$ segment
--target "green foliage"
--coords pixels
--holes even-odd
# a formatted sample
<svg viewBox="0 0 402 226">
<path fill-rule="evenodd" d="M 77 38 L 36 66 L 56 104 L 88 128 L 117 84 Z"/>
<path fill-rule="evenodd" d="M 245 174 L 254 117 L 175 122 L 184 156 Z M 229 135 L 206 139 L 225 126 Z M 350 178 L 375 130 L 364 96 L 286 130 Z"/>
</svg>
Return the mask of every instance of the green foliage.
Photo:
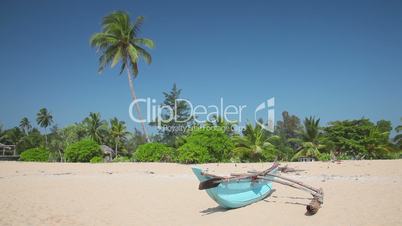
<svg viewBox="0 0 402 226">
<path fill-rule="evenodd" d="M 107 132 L 107 126 L 105 121 L 101 119 L 100 113 L 96 113 L 90 112 L 90 113 L 89 117 L 85 118 L 83 122 L 86 129 L 90 138 L 95 141 L 100 145 L 103 141 Z"/>
<path fill-rule="evenodd" d="M 42 108 L 37 114 L 37 118 L 36 120 L 39 126 L 44 127 L 42 128 L 47 128 L 49 126 L 53 123 L 53 117 L 50 113 L 46 108 Z"/>
<path fill-rule="evenodd" d="M 328 153 L 321 153 L 318 158 L 320 162 L 321 161 L 330 161 L 331 159 L 331 155 Z"/>
<path fill-rule="evenodd" d="M 311 142 L 303 142 L 301 146 L 301 149 L 292 157 L 292 161 L 298 160 L 301 157 L 309 157 L 313 158 L 318 159 L 321 154 L 320 154 L 319 150 L 320 146 Z"/>
<path fill-rule="evenodd" d="M 402 150 L 402 133 L 400 133 L 402 130 L 402 125 L 398 125 L 395 129 L 395 130 L 398 134 L 393 138 L 393 140 L 395 143 L 396 147 L 400 150 Z M 402 118 L 400 119 L 401 121 L 402 123 Z"/>
<path fill-rule="evenodd" d="M 344 153 L 343 153 L 337 157 L 337 160 L 353 160 L 353 157 L 348 155 Z"/>
<path fill-rule="evenodd" d="M 98 156 L 94 156 L 94 157 L 90 159 L 90 163 L 103 163 L 104 161 L 102 157 Z"/>
<path fill-rule="evenodd" d="M 348 120 L 331 122 L 329 126 L 324 129 L 326 138 L 332 145 L 335 153 L 347 155 L 354 158 L 360 159 L 364 159 L 385 158 L 392 149 L 388 140 L 389 136 L 389 132 L 384 132 L 384 130 L 388 130 L 387 126 L 384 126 L 385 122 L 379 123 L 380 127 L 371 122 L 367 119 L 361 119 L 359 120 Z"/>
<path fill-rule="evenodd" d="M 87 139 L 77 142 L 72 144 L 68 146 L 65 152 L 65 157 L 67 161 L 72 162 L 89 162 L 93 157 L 98 156 L 102 156 L 102 151 L 101 153 L 100 147 L 95 141 Z"/>
<path fill-rule="evenodd" d="M 147 162 L 173 162 L 175 158 L 175 154 L 173 149 L 163 144 L 159 143 L 149 143 L 141 145 L 140 145 L 136 151 L 133 156 L 134 161 Z"/>
<path fill-rule="evenodd" d="M 188 164 L 200 163 L 204 163 L 211 162 L 212 158 L 209 153 L 207 148 L 198 144 L 192 143 L 187 143 L 179 147 L 177 151 L 178 153 L 177 161 L 181 163 Z"/>
<path fill-rule="evenodd" d="M 21 130 L 25 132 L 25 134 L 29 134 L 28 133 L 32 128 L 32 127 L 28 118 L 26 117 L 25 117 L 21 119 L 20 124 L 19 126 Z"/>
<path fill-rule="evenodd" d="M 41 148 L 32 148 L 22 152 L 20 155 L 20 160 L 23 161 L 42 162 L 47 162 L 49 157 L 49 152 L 47 149 Z"/>
<path fill-rule="evenodd" d="M 137 129 L 135 129 L 134 132 L 129 134 L 125 143 L 125 149 L 129 152 L 126 154 L 130 155 L 139 147 L 137 146 L 147 143 L 147 141 L 146 136 Z"/>
<path fill-rule="evenodd" d="M 119 156 L 115 158 L 111 161 L 114 162 L 131 162 L 130 158 L 126 156 Z"/>
<path fill-rule="evenodd" d="M 274 144 L 278 143 L 280 139 L 278 136 L 274 136 L 269 132 L 263 128 L 262 128 L 260 124 L 256 124 L 254 128 L 252 124 L 247 124 L 243 132 L 243 136 L 234 136 L 233 139 L 236 145 L 233 151 L 233 154 L 236 159 L 240 159 L 240 161 L 244 162 L 267 161 L 275 161 L 278 151 Z M 262 120 L 260 123 L 262 124 Z"/>
<path fill-rule="evenodd" d="M 298 117 L 294 115 L 290 115 L 287 111 L 283 111 L 285 112 L 282 112 L 282 121 L 278 121 L 276 127 L 275 133 L 282 138 L 282 143 L 285 145 L 289 146 L 294 149 L 296 149 L 298 145 L 298 144 L 292 141 L 292 139 L 300 139 L 300 132 L 303 128 Z"/>
<path fill-rule="evenodd" d="M 234 126 L 237 125 L 237 122 L 233 122 L 227 121 L 222 116 L 218 115 L 213 115 L 212 119 L 211 119 L 206 122 L 206 126 L 209 127 L 214 127 L 218 129 L 221 129 L 226 134 L 229 136 L 233 136 L 235 135 Z M 210 121 L 211 120 L 213 121 Z"/>
<path fill-rule="evenodd" d="M 211 162 L 221 162 L 228 161 L 231 157 L 234 146 L 233 142 L 227 134 L 220 130 L 215 130 L 210 128 L 206 129 L 199 128 L 194 130 L 187 136 L 183 138 L 184 145 L 187 144 L 186 149 L 180 149 L 179 147 L 178 153 L 179 157 L 181 155 L 180 150 L 185 150 L 187 151 L 193 149 L 201 153 L 201 159 L 197 162 L 202 162 L 206 161 Z M 206 149 L 209 155 L 209 158 L 204 158 L 204 149 Z"/>
<path fill-rule="evenodd" d="M 110 120 L 110 126 L 108 134 L 109 134 L 109 141 L 110 143 L 114 148 L 116 155 L 120 153 L 124 154 L 128 154 L 127 153 L 124 149 L 124 143 L 127 139 L 127 137 L 129 133 L 125 125 L 125 122 L 118 120 L 116 117 Z"/>
<path fill-rule="evenodd" d="M 302 139 L 306 142 L 310 142 L 317 143 L 320 135 L 320 131 L 319 124 L 320 119 L 317 119 L 317 121 L 314 117 L 305 118 L 305 119 L 303 123 L 304 124 L 304 128 L 302 131 Z"/>
<path fill-rule="evenodd" d="M 42 108 L 37 114 L 37 119 L 36 117 L 37 124 L 41 127 L 45 129 L 45 135 L 44 133 L 45 139 L 45 145 L 47 148 L 48 142 L 47 133 L 46 129 L 53 123 L 53 117 L 49 111 L 45 108 Z"/>
<path fill-rule="evenodd" d="M 118 62 L 122 62 L 120 74 L 127 68 L 130 67 L 134 74 L 134 76 L 138 76 L 138 62 L 139 58 L 143 58 L 149 65 L 152 61 L 151 55 L 146 51 L 144 47 L 153 48 L 154 44 L 152 40 L 145 38 L 139 38 L 138 36 L 144 20 L 142 16 L 137 17 L 136 21 L 133 23 L 127 13 L 122 11 L 115 11 L 104 17 L 102 23 L 102 32 L 93 35 L 90 40 L 91 46 L 97 49 L 101 54 L 99 61 L 99 72 L 103 71 L 105 67 L 109 65 L 113 68 Z"/>
<path fill-rule="evenodd" d="M 153 122 L 149 124 L 153 126 L 158 126 L 159 132 L 161 136 L 161 141 L 171 146 L 174 146 L 176 142 L 176 138 L 180 137 L 186 134 L 186 129 L 191 125 L 193 121 L 193 117 L 191 115 L 191 111 L 190 107 L 186 101 L 180 100 L 181 89 L 177 88 L 176 84 L 173 84 L 173 88 L 169 93 L 165 92 L 162 94 L 166 97 L 161 107 L 169 107 L 173 111 L 163 111 L 160 118 Z"/>
</svg>

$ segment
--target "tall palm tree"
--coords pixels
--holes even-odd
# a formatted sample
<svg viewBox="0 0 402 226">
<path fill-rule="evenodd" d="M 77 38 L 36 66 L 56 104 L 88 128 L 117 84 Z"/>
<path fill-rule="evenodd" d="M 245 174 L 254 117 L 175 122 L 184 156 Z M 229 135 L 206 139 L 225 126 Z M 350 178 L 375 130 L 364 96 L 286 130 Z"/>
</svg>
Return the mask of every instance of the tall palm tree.
<svg viewBox="0 0 402 226">
<path fill-rule="evenodd" d="M 47 127 L 49 127 L 53 122 L 53 117 L 49 111 L 45 108 L 43 108 L 37 113 L 37 117 L 36 120 L 39 126 L 45 129 L 45 144 L 46 148 L 48 144 L 47 131 Z"/>
<path fill-rule="evenodd" d="M 90 138 L 95 141 L 101 144 L 103 139 L 103 135 L 105 131 L 105 121 L 101 120 L 101 118 L 100 113 L 95 113 L 91 112 L 89 116 L 85 119 L 84 120 L 84 124 L 88 133 Z"/>
<path fill-rule="evenodd" d="M 27 134 L 28 134 L 32 127 L 28 118 L 26 117 L 25 117 L 21 119 L 19 127 L 20 127 L 20 129 L 24 131 L 26 135 Z"/>
<path fill-rule="evenodd" d="M 111 128 L 110 134 L 112 138 L 115 145 L 115 154 L 117 158 L 118 150 L 118 146 L 120 145 L 126 140 L 127 136 L 129 133 L 126 129 L 125 123 L 122 121 L 120 121 L 116 118 L 114 118 L 110 120 Z"/>
<path fill-rule="evenodd" d="M 109 65 L 113 68 L 116 64 L 121 63 L 120 75 L 126 70 L 127 74 L 131 96 L 134 102 L 137 98 L 135 92 L 133 81 L 138 75 L 138 59 L 143 58 L 149 65 L 152 61 L 151 55 L 146 51 L 144 47 L 153 48 L 155 43 L 150 39 L 146 38 L 139 38 L 140 29 L 145 17 L 139 16 L 133 24 L 129 16 L 126 12 L 120 11 L 115 11 L 103 18 L 102 25 L 102 31 L 93 35 L 90 40 L 91 46 L 96 48 L 101 54 L 99 60 L 99 74 L 103 71 L 105 67 Z M 141 121 L 142 128 L 147 140 L 149 140 L 144 121 L 143 123 L 140 107 L 137 102 L 135 105 L 138 116 Z"/>
</svg>

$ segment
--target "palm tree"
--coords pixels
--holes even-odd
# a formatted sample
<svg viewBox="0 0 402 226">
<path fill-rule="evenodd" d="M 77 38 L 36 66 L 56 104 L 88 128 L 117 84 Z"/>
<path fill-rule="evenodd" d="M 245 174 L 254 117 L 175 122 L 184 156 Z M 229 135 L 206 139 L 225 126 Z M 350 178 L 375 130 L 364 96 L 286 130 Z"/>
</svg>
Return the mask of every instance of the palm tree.
<svg viewBox="0 0 402 226">
<path fill-rule="evenodd" d="M 304 126 L 303 130 L 301 132 L 302 140 L 296 141 L 298 139 L 294 139 L 295 142 L 300 144 L 300 146 L 297 153 L 292 157 L 292 161 L 295 160 L 299 159 L 301 157 L 310 157 L 318 159 L 320 155 L 319 149 L 323 148 L 324 146 L 319 144 L 319 138 L 321 135 L 321 133 L 319 125 L 320 119 L 315 119 L 315 117 L 310 116 L 309 118 L 305 118 L 304 123 L 303 121 Z"/>
<path fill-rule="evenodd" d="M 101 120 L 101 118 L 100 113 L 95 113 L 91 112 L 90 114 L 84 121 L 85 126 L 90 138 L 95 141 L 101 144 L 103 139 L 103 135 L 105 131 L 105 121 Z"/>
<path fill-rule="evenodd" d="M 311 142 L 315 143 L 318 142 L 318 139 L 321 133 L 320 132 L 319 124 L 320 120 L 321 119 L 315 119 L 315 118 L 310 116 L 309 118 L 305 118 L 304 123 L 303 121 L 304 126 L 304 130 L 302 132 L 302 137 L 305 142 Z"/>
<path fill-rule="evenodd" d="M 236 147 L 233 151 L 235 155 L 241 159 L 246 160 L 256 161 L 261 160 L 274 160 L 277 151 L 276 147 L 273 143 L 281 139 L 277 136 L 274 136 L 263 128 L 258 124 L 254 127 L 249 122 L 243 132 L 243 136 L 236 136 L 233 138 L 236 145 Z"/>
<path fill-rule="evenodd" d="M 20 127 L 20 129 L 24 131 L 26 135 L 27 135 L 29 131 L 30 131 L 32 127 L 28 118 L 26 117 L 25 117 L 21 119 L 19 127 Z"/>
<path fill-rule="evenodd" d="M 319 145 L 312 142 L 303 142 L 300 149 L 299 150 L 292 158 L 292 161 L 299 159 L 301 157 L 308 157 L 318 159 L 318 158 L 320 155 L 319 148 L 323 147 L 321 146 L 323 145 Z"/>
<path fill-rule="evenodd" d="M 122 11 L 115 11 L 103 18 L 102 25 L 102 31 L 93 35 L 90 40 L 91 46 L 98 48 L 96 49 L 102 53 L 99 59 L 99 74 L 103 71 L 105 67 L 109 65 L 113 68 L 116 64 L 121 63 L 120 75 L 126 70 L 131 94 L 133 101 L 137 99 L 134 88 L 133 79 L 138 76 L 138 62 L 139 58 L 143 58 L 149 65 L 152 61 L 151 55 L 142 47 L 154 48 L 154 43 L 151 39 L 143 38 L 139 38 L 140 29 L 145 17 L 139 16 L 134 23 L 132 23 L 128 14 Z M 142 128 L 147 140 L 149 140 L 144 122 L 143 123 L 140 107 L 137 102 L 135 105 L 138 116 L 141 121 Z"/>
<path fill-rule="evenodd" d="M 122 121 L 120 121 L 116 118 L 114 118 L 110 120 L 111 129 L 110 134 L 115 144 L 115 154 L 117 158 L 118 150 L 118 146 L 120 145 L 126 140 L 127 136 L 129 133 L 126 129 L 125 123 Z"/>
<path fill-rule="evenodd" d="M 51 114 L 46 108 L 42 108 L 37 114 L 37 116 L 36 120 L 39 126 L 45 129 L 45 146 L 47 147 L 48 142 L 47 135 L 47 127 L 49 127 L 53 122 L 53 117 Z"/>
</svg>

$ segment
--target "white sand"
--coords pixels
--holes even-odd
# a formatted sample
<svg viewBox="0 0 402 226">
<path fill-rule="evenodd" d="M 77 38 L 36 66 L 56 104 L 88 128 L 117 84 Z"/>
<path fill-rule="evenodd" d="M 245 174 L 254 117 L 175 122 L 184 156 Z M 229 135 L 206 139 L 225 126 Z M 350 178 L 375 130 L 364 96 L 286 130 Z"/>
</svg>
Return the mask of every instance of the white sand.
<svg viewBox="0 0 402 226">
<path fill-rule="evenodd" d="M 198 182 L 191 171 L 191 166 L 174 164 L 148 163 L 81 164 L 0 162 L 0 225 L 172 225 L 342 225 L 402 225 L 402 160 L 392 160 L 388 161 L 344 161 L 340 164 L 332 163 L 289 163 L 290 167 L 307 170 L 298 174 L 292 173 L 286 174 L 293 178 L 298 178 L 314 186 L 323 187 L 325 194 L 325 204 L 315 216 L 305 216 L 305 204 L 309 203 L 309 194 L 280 185 L 274 185 L 276 191 L 267 199 L 246 207 L 227 211 L 221 208 L 202 191 L 198 191 Z M 242 172 L 252 169 L 261 170 L 270 166 L 270 162 L 253 164 L 209 164 L 201 166 L 215 173 Z"/>
</svg>

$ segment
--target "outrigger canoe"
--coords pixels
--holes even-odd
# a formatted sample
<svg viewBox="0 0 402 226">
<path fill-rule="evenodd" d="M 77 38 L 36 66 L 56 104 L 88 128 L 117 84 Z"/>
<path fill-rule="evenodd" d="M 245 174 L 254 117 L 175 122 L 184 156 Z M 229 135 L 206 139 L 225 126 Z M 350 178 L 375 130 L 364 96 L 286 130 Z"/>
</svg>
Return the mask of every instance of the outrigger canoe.
<svg viewBox="0 0 402 226">
<path fill-rule="evenodd" d="M 199 187 L 200 190 L 205 190 L 212 199 L 221 206 L 228 209 L 243 207 L 267 198 L 272 193 L 272 182 L 277 183 L 301 190 L 309 192 L 313 197 L 310 204 L 306 206 L 308 214 L 315 214 L 321 206 L 323 202 L 323 192 L 321 188 L 317 189 L 298 181 L 278 175 L 278 170 L 279 164 L 275 163 L 273 166 L 266 170 L 259 172 L 250 172 L 243 174 L 233 174 L 229 176 L 219 176 L 207 173 L 198 167 L 193 167 L 192 170 L 200 182 Z"/>
<path fill-rule="evenodd" d="M 216 202 L 221 206 L 229 209 L 242 207 L 256 202 L 266 198 L 272 191 L 272 182 L 265 180 L 261 180 L 253 181 L 250 179 L 240 179 L 236 181 L 224 181 L 214 188 L 206 189 L 207 194 Z M 192 169 L 194 173 L 200 182 L 204 182 L 214 178 L 205 174 L 204 174 L 201 168 L 194 167 Z M 271 173 L 276 173 L 276 170 Z"/>
</svg>

